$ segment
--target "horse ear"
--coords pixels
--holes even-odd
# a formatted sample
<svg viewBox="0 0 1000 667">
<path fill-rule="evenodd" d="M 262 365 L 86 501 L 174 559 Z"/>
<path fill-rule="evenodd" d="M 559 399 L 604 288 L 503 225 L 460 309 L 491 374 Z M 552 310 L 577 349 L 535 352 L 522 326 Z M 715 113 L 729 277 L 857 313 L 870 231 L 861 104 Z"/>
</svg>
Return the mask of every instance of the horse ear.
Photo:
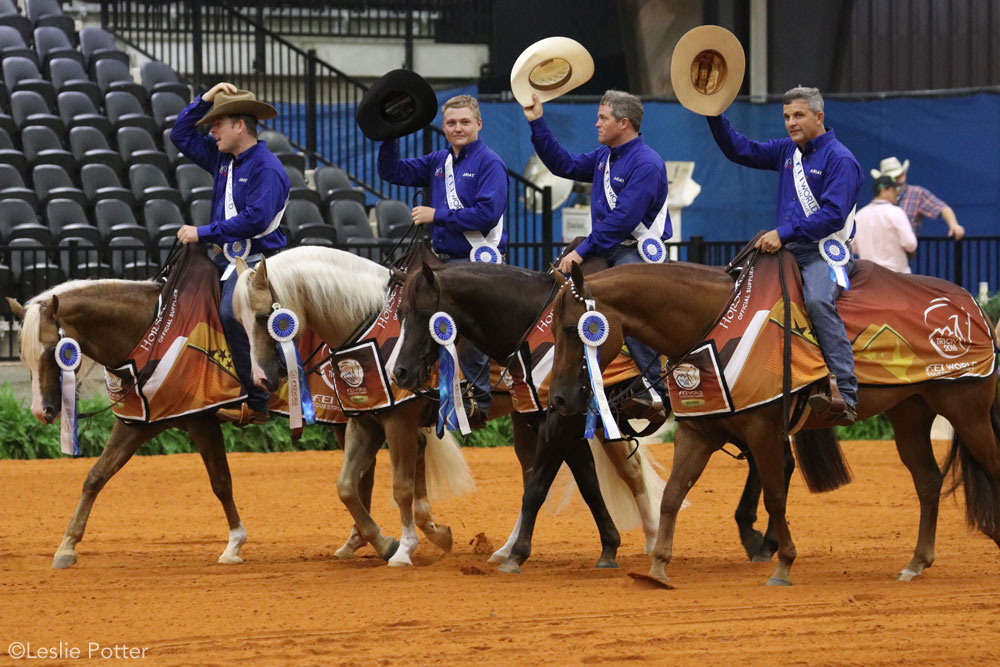
<svg viewBox="0 0 1000 667">
<path fill-rule="evenodd" d="M 262 258 L 260 262 L 256 267 L 255 273 L 252 278 L 252 282 L 254 287 L 261 290 L 268 289 L 268 284 L 266 266 L 266 260 Z"/>
<path fill-rule="evenodd" d="M 23 320 L 26 312 L 25 308 L 16 300 L 10 297 L 6 297 L 8 303 L 11 310 L 18 319 Z"/>
<path fill-rule="evenodd" d="M 249 270 L 249 267 L 244 260 L 240 257 L 236 257 L 235 262 L 237 275 L 240 276 L 248 270 Z"/>
<path fill-rule="evenodd" d="M 58 310 L 59 304 L 59 300 L 57 296 L 53 295 L 49 306 L 49 310 L 52 317 L 56 317 Z"/>
<path fill-rule="evenodd" d="M 398 268 L 390 268 L 391 280 L 399 284 L 403 284 L 406 282 L 408 275 L 406 271 Z"/>
<path fill-rule="evenodd" d="M 574 286 L 578 294 L 582 295 L 584 287 L 584 278 L 582 270 L 579 264 L 574 261 L 571 268 L 571 278 Z"/>
<path fill-rule="evenodd" d="M 426 262 L 422 264 L 421 270 L 423 275 L 427 281 L 431 285 L 435 285 L 435 278 L 434 273 L 431 267 L 430 267 Z"/>
<path fill-rule="evenodd" d="M 561 272 L 557 270 L 553 270 L 552 273 L 558 285 L 563 286 L 569 281 Z"/>
</svg>

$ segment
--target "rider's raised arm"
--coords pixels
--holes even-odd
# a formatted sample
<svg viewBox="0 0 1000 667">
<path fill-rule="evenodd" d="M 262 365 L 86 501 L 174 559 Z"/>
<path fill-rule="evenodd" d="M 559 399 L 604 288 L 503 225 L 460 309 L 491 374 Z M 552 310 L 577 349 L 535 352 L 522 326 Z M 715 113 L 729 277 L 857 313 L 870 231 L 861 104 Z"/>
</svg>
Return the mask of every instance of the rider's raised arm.
<svg viewBox="0 0 1000 667">
<path fill-rule="evenodd" d="M 600 148 L 585 154 L 574 154 L 569 152 L 562 147 L 546 124 L 544 117 L 540 117 L 530 122 L 532 133 L 531 140 L 536 152 L 541 160 L 552 173 L 563 178 L 589 182 L 593 179 L 597 156 Z"/>
<path fill-rule="evenodd" d="M 739 164 L 758 169 L 779 170 L 782 166 L 784 150 L 784 144 L 788 143 L 789 139 L 774 139 L 764 142 L 760 142 L 752 140 L 735 130 L 725 116 L 708 116 L 707 120 L 713 136 L 717 144 L 728 159 Z"/>
<path fill-rule="evenodd" d="M 435 153 L 416 158 L 400 159 L 398 139 L 390 139 L 380 144 L 377 161 L 377 168 L 380 178 L 396 185 L 408 186 L 425 187 L 430 185 L 433 171 L 429 157 Z"/>
<path fill-rule="evenodd" d="M 215 139 L 210 135 L 203 135 L 195 128 L 195 124 L 212 108 L 213 103 L 204 101 L 201 94 L 179 113 L 169 137 L 181 153 L 210 173 L 214 173 L 216 164 L 219 154 Z"/>
</svg>

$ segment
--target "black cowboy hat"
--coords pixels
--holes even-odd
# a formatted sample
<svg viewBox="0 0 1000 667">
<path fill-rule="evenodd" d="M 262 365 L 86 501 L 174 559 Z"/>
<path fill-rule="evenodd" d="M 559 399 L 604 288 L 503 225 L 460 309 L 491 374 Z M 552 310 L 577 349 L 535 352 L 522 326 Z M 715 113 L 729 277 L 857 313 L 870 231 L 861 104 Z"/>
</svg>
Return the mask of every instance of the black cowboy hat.
<svg viewBox="0 0 1000 667">
<path fill-rule="evenodd" d="M 374 82 L 361 99 L 356 111 L 356 122 L 365 136 L 374 141 L 384 141 L 400 137 L 428 126 L 436 116 L 438 105 L 433 89 L 421 76 L 409 70 L 398 69 L 389 72 Z"/>
</svg>

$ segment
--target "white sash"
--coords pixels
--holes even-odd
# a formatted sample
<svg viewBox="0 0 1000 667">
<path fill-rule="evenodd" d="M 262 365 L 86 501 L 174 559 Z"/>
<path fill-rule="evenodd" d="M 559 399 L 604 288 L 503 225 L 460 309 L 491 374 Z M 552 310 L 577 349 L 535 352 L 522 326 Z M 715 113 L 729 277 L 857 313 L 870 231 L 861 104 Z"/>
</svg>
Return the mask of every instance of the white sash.
<svg viewBox="0 0 1000 667">
<path fill-rule="evenodd" d="M 497 258 L 495 263 L 499 263 L 500 254 L 498 249 L 502 238 L 503 224 L 504 219 L 502 215 L 494 227 L 484 236 L 480 231 L 472 230 L 463 232 L 464 236 L 473 248 L 470 257 L 472 261 L 483 261 L 483 255 L 476 249 L 481 249 L 485 246 L 493 251 L 487 255 Z M 453 164 L 453 154 L 449 150 L 445 163 L 445 183 L 447 202 L 450 210 L 456 211 L 464 207 L 457 193 Z"/>
<path fill-rule="evenodd" d="M 856 204 L 847 217 L 842 228 L 821 239 L 818 246 L 821 255 L 830 267 L 831 279 L 846 289 L 850 289 L 850 282 L 845 268 L 850 260 L 850 252 L 846 243 L 854 236 Z M 805 218 L 819 210 L 820 206 L 808 184 L 802 162 L 801 150 L 796 148 L 793 157 L 793 180 L 796 193 Z"/>
<path fill-rule="evenodd" d="M 251 239 L 224 244 L 224 254 L 231 262 L 224 272 L 220 280 L 225 281 L 235 268 L 235 257 L 240 257 L 246 261 L 250 259 Z M 226 221 L 238 215 L 234 201 L 233 192 L 233 174 L 235 163 L 235 157 L 230 162 L 228 169 L 226 186 L 224 198 L 224 212 Z M 287 206 L 287 198 L 286 205 L 282 208 L 264 231 L 252 238 L 261 238 L 271 233 L 277 229 Z"/>
<path fill-rule="evenodd" d="M 668 214 L 668 207 L 667 198 L 665 198 L 663 204 L 651 224 L 647 227 L 645 223 L 641 222 L 632 230 L 631 234 L 638 242 L 640 255 L 644 261 L 651 263 L 662 263 L 665 258 L 665 251 L 661 239 L 664 231 L 666 218 Z M 611 210 L 615 209 L 617 202 L 617 194 L 612 190 L 610 173 L 611 169 L 610 161 L 611 155 L 609 152 L 604 171 L 603 184 L 607 204 Z"/>
</svg>

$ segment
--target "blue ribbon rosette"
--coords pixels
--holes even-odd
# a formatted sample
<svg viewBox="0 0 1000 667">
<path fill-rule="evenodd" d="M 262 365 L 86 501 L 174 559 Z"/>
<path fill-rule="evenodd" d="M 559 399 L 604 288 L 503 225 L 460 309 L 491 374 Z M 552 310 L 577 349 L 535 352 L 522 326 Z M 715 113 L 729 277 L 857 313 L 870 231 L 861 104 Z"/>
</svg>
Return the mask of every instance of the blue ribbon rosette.
<svg viewBox="0 0 1000 667">
<path fill-rule="evenodd" d="M 55 349 L 55 360 L 61 371 L 61 411 L 62 417 L 60 431 L 60 441 L 62 453 L 74 456 L 80 456 L 77 429 L 77 399 L 75 371 L 80 367 L 82 356 L 80 345 L 75 339 L 63 336 L 57 343 Z"/>
<path fill-rule="evenodd" d="M 831 236 L 822 240 L 819 245 L 819 251 L 824 260 L 828 263 L 830 270 L 830 279 L 845 289 L 850 289 L 850 283 L 846 268 L 851 258 L 849 250 L 844 242 L 837 238 Z"/>
<path fill-rule="evenodd" d="M 473 246 L 470 252 L 470 259 L 472 262 L 501 264 L 501 256 L 497 247 L 489 243 L 484 241 Z"/>
<path fill-rule="evenodd" d="M 282 308 L 275 303 L 274 309 L 268 320 L 268 332 L 277 343 L 284 360 L 287 372 L 289 416 L 289 421 L 293 439 L 301 435 L 303 424 L 315 424 L 315 411 L 299 352 L 293 340 L 299 331 L 299 322 L 297 316 L 290 310 Z"/>
<path fill-rule="evenodd" d="M 593 302 L 588 300 L 588 311 L 583 314 L 578 322 L 578 334 L 584 345 L 584 357 L 591 388 L 591 397 L 587 413 L 585 432 L 585 438 L 593 438 L 595 434 L 597 417 L 600 416 L 606 439 L 620 439 L 621 436 L 608 404 L 603 385 L 603 380 L 599 364 L 599 348 L 608 338 L 610 328 L 607 318 L 601 313 L 593 309 Z"/>
<path fill-rule="evenodd" d="M 654 236 L 646 236 L 639 241 L 638 246 L 640 256 L 646 263 L 661 263 L 665 260 L 666 250 L 662 241 Z"/>
<path fill-rule="evenodd" d="M 471 430 L 460 398 L 461 388 L 458 370 L 458 360 L 457 351 L 454 344 L 457 337 L 457 327 L 452 317 L 446 313 L 439 311 L 432 316 L 429 321 L 430 334 L 434 341 L 439 344 L 439 407 L 437 425 L 437 436 L 442 438 L 445 428 L 452 431 L 460 430 L 462 434 L 470 434 Z"/>
</svg>

